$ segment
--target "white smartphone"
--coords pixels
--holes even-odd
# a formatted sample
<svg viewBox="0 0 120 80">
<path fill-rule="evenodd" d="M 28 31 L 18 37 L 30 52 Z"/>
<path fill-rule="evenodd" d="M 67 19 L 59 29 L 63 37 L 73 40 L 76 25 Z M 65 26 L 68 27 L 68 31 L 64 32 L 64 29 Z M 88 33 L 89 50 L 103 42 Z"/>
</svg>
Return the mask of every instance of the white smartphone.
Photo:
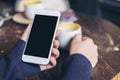
<svg viewBox="0 0 120 80">
<path fill-rule="evenodd" d="M 33 63 L 37 64 L 41 64 L 45 65 L 49 63 L 49 60 L 50 58 L 53 45 L 53 41 L 54 41 L 57 28 L 58 23 L 60 18 L 60 12 L 52 10 L 41 10 L 37 12 L 36 12 L 33 22 L 31 30 L 28 36 L 28 38 L 25 48 L 23 52 L 22 60 L 25 62 Z"/>
</svg>

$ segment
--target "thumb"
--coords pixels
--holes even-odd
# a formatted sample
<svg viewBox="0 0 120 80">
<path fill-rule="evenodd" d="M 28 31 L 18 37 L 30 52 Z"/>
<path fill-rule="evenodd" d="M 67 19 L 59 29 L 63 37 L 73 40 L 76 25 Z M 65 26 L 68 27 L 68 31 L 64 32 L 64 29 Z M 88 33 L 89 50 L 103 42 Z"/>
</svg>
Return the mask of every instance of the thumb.
<svg viewBox="0 0 120 80">
<path fill-rule="evenodd" d="M 77 34 L 72 38 L 76 41 L 81 41 L 82 39 L 82 35 L 81 34 Z"/>
<path fill-rule="evenodd" d="M 27 41 L 27 37 L 30 31 L 32 25 L 30 23 L 23 33 L 22 37 L 21 38 L 22 40 Z"/>
</svg>

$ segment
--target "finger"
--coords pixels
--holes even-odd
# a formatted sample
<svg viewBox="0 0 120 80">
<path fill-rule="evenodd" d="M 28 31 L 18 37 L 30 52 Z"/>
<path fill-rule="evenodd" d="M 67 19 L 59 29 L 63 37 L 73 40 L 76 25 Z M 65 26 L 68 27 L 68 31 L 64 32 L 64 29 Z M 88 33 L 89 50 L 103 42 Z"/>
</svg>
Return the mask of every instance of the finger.
<svg viewBox="0 0 120 80">
<path fill-rule="evenodd" d="M 62 31 L 61 30 L 57 30 L 56 35 L 56 37 L 59 36 Z"/>
<path fill-rule="evenodd" d="M 49 66 L 53 66 L 52 67 L 56 66 L 56 62 L 57 63 L 55 58 L 53 57 L 51 57 L 50 60 Z"/>
<path fill-rule="evenodd" d="M 29 32 L 32 26 L 32 24 L 31 25 L 30 23 L 26 29 L 27 32 Z"/>
<path fill-rule="evenodd" d="M 53 44 L 54 48 L 58 48 L 60 44 L 58 40 L 55 40 Z"/>
<path fill-rule="evenodd" d="M 27 41 L 27 37 L 31 28 L 32 25 L 30 23 L 23 33 L 22 37 L 21 38 L 22 40 Z"/>
<path fill-rule="evenodd" d="M 90 43 L 94 43 L 92 38 L 87 37 L 83 37 L 82 41 L 83 40 L 84 41 L 88 41 Z"/>
<path fill-rule="evenodd" d="M 58 58 L 60 54 L 58 49 L 54 48 L 52 50 L 52 56 L 56 58 Z"/>
<path fill-rule="evenodd" d="M 77 41 L 81 41 L 82 37 L 82 35 L 80 34 L 76 34 L 73 38 L 73 40 Z"/>
<path fill-rule="evenodd" d="M 74 38 L 79 39 L 83 38 L 82 37 L 82 35 L 80 34 L 76 34 L 74 37 Z"/>
<path fill-rule="evenodd" d="M 84 36 L 82 39 L 82 41 L 89 39 L 89 37 Z"/>
</svg>

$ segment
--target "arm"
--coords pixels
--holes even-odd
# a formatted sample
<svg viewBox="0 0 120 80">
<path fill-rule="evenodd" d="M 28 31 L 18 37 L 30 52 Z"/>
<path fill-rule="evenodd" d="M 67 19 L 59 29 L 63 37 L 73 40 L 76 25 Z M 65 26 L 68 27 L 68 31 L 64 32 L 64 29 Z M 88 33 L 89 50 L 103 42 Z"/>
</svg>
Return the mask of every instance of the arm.
<svg viewBox="0 0 120 80">
<path fill-rule="evenodd" d="M 93 68 L 96 64 L 98 60 L 98 54 L 97 47 L 94 43 L 93 40 L 87 37 L 82 37 L 82 36 L 78 34 L 78 35 L 75 36 L 71 42 L 70 47 L 70 52 L 69 50 L 70 54 L 69 52 L 70 55 L 65 61 L 63 64 L 62 71 L 62 79 L 60 80 L 90 80 L 91 73 L 92 71 L 92 66 Z M 81 40 L 83 41 L 80 41 Z"/>
<path fill-rule="evenodd" d="M 90 79 L 92 68 L 90 61 L 84 56 L 80 54 L 76 54 L 69 56 L 64 62 L 62 66 L 62 79 L 60 80 L 90 80 Z"/>
<path fill-rule="evenodd" d="M 37 74 L 41 71 L 52 68 L 56 65 L 56 60 L 59 56 L 59 50 L 58 52 L 59 43 L 56 39 L 53 44 L 52 54 L 50 59 L 50 63 L 47 65 L 41 65 L 33 64 L 22 62 L 22 55 L 25 44 L 26 39 L 27 41 L 27 36 L 30 30 L 31 26 L 30 24 L 24 32 L 21 38 L 22 39 L 18 41 L 15 46 L 10 52 L 10 53 L 0 58 L 0 80 L 21 80 L 25 78 L 26 77 L 31 76 Z M 56 37 L 57 36 L 59 35 L 61 31 L 57 31 Z"/>
<path fill-rule="evenodd" d="M 33 74 L 38 74 L 40 72 L 40 68 L 39 65 L 31 64 L 26 63 L 22 62 L 21 58 L 22 56 L 23 51 L 25 44 L 26 43 L 22 40 L 19 40 L 16 44 L 14 48 L 10 51 L 10 53 L 6 55 L 1 58 L 0 59 L 0 66 L 1 64 L 0 69 L 0 80 L 10 80 L 8 79 L 15 80 L 19 79 L 21 80 L 28 76 L 35 75 Z"/>
</svg>

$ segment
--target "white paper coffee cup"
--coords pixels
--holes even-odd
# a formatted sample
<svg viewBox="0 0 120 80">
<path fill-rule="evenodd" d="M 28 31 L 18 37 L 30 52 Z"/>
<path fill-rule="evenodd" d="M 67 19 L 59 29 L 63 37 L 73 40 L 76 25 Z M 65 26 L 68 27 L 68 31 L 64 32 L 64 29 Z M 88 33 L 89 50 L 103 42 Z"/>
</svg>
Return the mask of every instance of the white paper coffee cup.
<svg viewBox="0 0 120 80">
<path fill-rule="evenodd" d="M 67 22 L 68 23 L 60 23 L 58 27 L 59 30 L 62 30 L 62 32 L 57 38 L 60 43 L 60 48 L 63 49 L 68 50 L 69 48 L 70 42 L 73 37 L 77 34 L 82 34 L 81 27 L 79 24 L 75 23 L 71 23 Z"/>
<path fill-rule="evenodd" d="M 31 1 L 26 1 L 25 4 L 25 11 L 24 12 L 26 17 L 29 19 L 33 20 L 35 15 L 36 10 L 37 11 L 40 11 L 41 9 L 45 9 L 45 4 L 44 4 L 38 0 L 29 0 Z"/>
</svg>

